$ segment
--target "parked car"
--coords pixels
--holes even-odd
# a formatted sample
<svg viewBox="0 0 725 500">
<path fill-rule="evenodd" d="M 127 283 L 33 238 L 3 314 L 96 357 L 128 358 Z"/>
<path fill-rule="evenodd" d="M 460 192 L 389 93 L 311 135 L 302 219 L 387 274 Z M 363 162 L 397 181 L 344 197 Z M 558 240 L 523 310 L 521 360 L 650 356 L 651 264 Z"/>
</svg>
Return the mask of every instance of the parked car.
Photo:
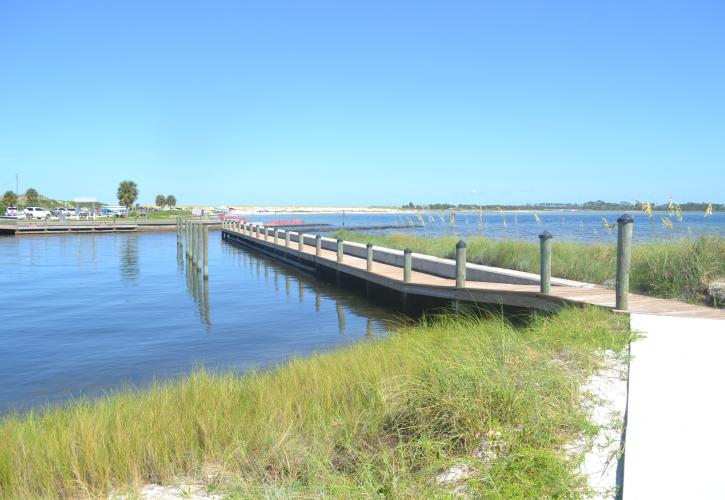
<svg viewBox="0 0 725 500">
<path fill-rule="evenodd" d="M 34 219 L 47 219 L 51 217 L 51 213 L 41 207 L 26 207 L 24 211 L 27 218 Z"/>
<path fill-rule="evenodd" d="M 20 210 L 16 207 L 10 206 L 12 207 L 7 207 L 5 214 L 5 216 L 10 217 L 14 217 L 20 219 L 25 219 L 26 217 L 25 213 L 21 210 Z"/>
</svg>

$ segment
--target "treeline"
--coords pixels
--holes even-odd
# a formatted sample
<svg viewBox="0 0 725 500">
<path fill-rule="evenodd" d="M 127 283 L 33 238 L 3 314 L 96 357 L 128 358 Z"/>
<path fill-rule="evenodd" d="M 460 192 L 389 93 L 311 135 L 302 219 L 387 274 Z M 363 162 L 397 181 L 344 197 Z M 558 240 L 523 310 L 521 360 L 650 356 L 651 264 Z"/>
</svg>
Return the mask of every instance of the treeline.
<svg viewBox="0 0 725 500">
<path fill-rule="evenodd" d="M 498 209 L 511 210 L 598 210 L 606 211 L 621 210 L 642 210 L 649 203 L 653 210 L 668 211 L 671 207 L 670 201 L 664 203 L 646 202 L 637 202 L 633 203 L 625 201 L 619 202 L 607 202 L 599 200 L 582 203 L 541 203 L 506 205 L 508 204 L 492 205 L 464 204 L 436 203 L 430 204 L 415 204 L 411 202 L 400 208 L 407 210 L 432 210 L 436 211 L 449 210 L 494 210 Z M 711 207 L 713 211 L 725 211 L 725 205 L 716 203 L 696 202 L 677 204 L 682 211 L 704 211 Z"/>
<path fill-rule="evenodd" d="M 91 208 L 91 203 L 84 202 L 77 204 L 72 201 L 52 199 L 45 196 L 32 187 L 27 189 L 24 193 L 18 194 L 11 190 L 5 191 L 0 198 L 0 215 L 4 214 L 7 207 L 17 207 L 22 208 L 30 206 L 37 206 L 45 209 L 50 210 L 58 206 L 74 206 L 79 205 L 82 207 Z"/>
</svg>

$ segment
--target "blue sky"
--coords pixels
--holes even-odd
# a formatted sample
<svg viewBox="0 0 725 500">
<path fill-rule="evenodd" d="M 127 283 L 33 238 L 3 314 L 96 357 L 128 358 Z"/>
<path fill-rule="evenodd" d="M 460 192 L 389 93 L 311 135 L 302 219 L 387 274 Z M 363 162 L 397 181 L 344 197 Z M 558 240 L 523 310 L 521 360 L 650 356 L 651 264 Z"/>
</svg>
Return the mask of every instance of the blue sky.
<svg viewBox="0 0 725 500">
<path fill-rule="evenodd" d="M 725 2 L 537 2 L 237 2 L 106 2 L 90 1 L 44 2 L 5 0 L 0 3 L 0 190 L 14 189 L 17 171 L 21 190 L 31 186 L 52 197 L 94 196 L 112 202 L 118 182 L 128 178 L 138 182 L 141 202 L 151 202 L 157 193 L 175 194 L 180 203 L 369 205 L 417 202 L 504 203 L 640 199 L 724 202 L 725 164 Z"/>
</svg>

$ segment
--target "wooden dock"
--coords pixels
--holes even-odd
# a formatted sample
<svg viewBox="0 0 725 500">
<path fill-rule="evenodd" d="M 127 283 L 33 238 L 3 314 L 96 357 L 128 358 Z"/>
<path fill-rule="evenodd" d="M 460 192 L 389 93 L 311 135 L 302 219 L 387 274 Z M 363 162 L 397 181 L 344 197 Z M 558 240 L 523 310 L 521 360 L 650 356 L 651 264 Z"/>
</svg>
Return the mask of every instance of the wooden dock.
<svg viewBox="0 0 725 500">
<path fill-rule="evenodd" d="M 53 221 L 30 221 L 10 222 L 3 220 L 0 223 L 0 234 L 8 235 L 57 234 L 82 233 L 101 233 L 124 232 L 134 232 L 138 230 L 138 225 L 133 223 L 115 223 L 111 221 L 69 221 L 65 222 Z"/>
<path fill-rule="evenodd" d="M 487 267 L 488 281 L 474 281 L 468 279 L 463 287 L 456 286 L 456 278 L 443 276 L 443 266 L 455 264 L 450 260 L 414 254 L 422 263 L 416 267 L 431 267 L 431 271 L 410 269 L 407 282 L 404 267 L 374 259 L 368 268 L 368 259 L 359 255 L 359 244 L 343 242 L 341 259 L 336 248 L 336 240 L 309 234 L 302 236 L 303 244 L 299 245 L 299 233 L 245 224 L 225 224 L 222 228 L 222 239 L 249 247 L 273 257 L 315 273 L 332 274 L 338 278 L 350 278 L 363 282 L 369 291 L 371 286 L 398 293 L 404 301 L 410 298 L 436 299 L 440 302 L 490 304 L 554 312 L 567 305 L 583 306 L 591 305 L 615 310 L 615 291 L 595 285 L 553 279 L 549 293 L 541 293 L 537 275 Z M 725 311 L 718 309 L 629 293 L 629 308 L 619 312 L 718 319 L 725 320 Z M 403 252 L 374 246 L 377 256 L 384 252 L 393 256 L 400 256 Z M 528 280 L 530 284 L 511 283 L 514 274 L 522 281 Z M 440 263 L 441 273 L 431 266 Z M 477 267 L 469 263 L 466 267 Z"/>
</svg>

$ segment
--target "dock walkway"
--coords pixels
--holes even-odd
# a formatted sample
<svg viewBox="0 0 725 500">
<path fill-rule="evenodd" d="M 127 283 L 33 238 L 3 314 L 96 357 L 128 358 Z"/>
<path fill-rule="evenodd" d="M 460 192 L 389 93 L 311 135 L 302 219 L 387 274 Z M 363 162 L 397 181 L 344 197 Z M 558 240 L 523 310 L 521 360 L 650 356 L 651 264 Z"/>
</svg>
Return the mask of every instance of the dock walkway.
<svg viewBox="0 0 725 500">
<path fill-rule="evenodd" d="M 305 234 L 303 248 L 299 250 L 298 233 L 289 231 L 289 245 L 286 244 L 285 230 L 278 230 L 277 244 L 273 239 L 274 229 L 258 227 L 258 231 L 249 231 L 242 227 L 223 227 L 222 238 L 252 247 L 311 270 L 321 267 L 371 283 L 406 295 L 428 297 L 453 301 L 493 304 L 526 308 L 545 311 L 556 311 L 567 305 L 591 305 L 611 309 L 615 308 L 615 290 L 593 285 L 563 280 L 552 280 L 551 293 L 541 294 L 537 275 L 487 267 L 488 282 L 467 279 L 465 288 L 456 287 L 455 279 L 413 268 L 410 281 L 404 282 L 402 266 L 374 260 L 371 271 L 367 271 L 367 260 L 350 251 L 365 246 L 346 241 L 343 262 L 337 262 L 336 241 L 330 238 L 322 238 L 322 246 L 318 253 L 313 235 Z M 628 313 L 716 319 L 725 319 L 725 311 L 713 308 L 630 293 Z M 402 251 L 375 247 L 376 256 L 386 252 L 388 262 L 396 255 L 402 260 Z M 414 258 L 453 265 L 453 261 L 414 254 Z M 528 280 L 530 284 L 508 282 L 513 274 L 520 277 L 519 282 Z M 468 264 L 472 269 L 478 266 Z M 263 232 L 267 231 L 266 240 Z"/>
<path fill-rule="evenodd" d="M 134 232 L 138 230 L 138 224 L 132 223 L 116 223 L 112 220 L 92 221 L 94 220 L 68 221 L 16 221 L 0 220 L 0 234 L 10 235 L 39 234 L 58 234 L 81 233 L 100 233 L 123 232 Z"/>
</svg>

